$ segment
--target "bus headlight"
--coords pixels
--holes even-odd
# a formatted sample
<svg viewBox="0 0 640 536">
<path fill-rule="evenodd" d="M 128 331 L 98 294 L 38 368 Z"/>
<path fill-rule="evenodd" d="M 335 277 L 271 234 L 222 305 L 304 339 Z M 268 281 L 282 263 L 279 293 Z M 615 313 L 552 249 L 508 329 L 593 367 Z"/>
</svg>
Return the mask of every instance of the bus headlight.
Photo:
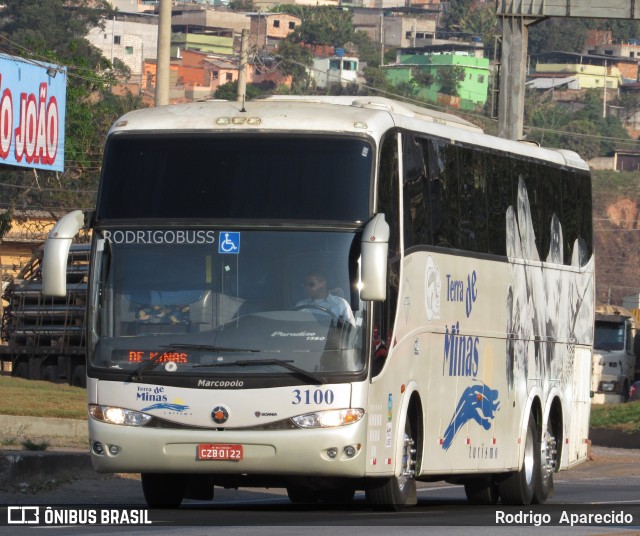
<svg viewBox="0 0 640 536">
<path fill-rule="evenodd" d="M 331 410 L 315 412 L 290 418 L 296 425 L 302 428 L 321 428 L 334 427 L 352 424 L 361 420 L 364 415 L 364 409 L 342 409 L 338 410 Z"/>
<path fill-rule="evenodd" d="M 143 426 L 149 423 L 154 418 L 150 415 L 132 410 L 117 407 L 96 405 L 89 405 L 89 414 L 95 419 L 106 423 L 133 426 Z"/>
</svg>

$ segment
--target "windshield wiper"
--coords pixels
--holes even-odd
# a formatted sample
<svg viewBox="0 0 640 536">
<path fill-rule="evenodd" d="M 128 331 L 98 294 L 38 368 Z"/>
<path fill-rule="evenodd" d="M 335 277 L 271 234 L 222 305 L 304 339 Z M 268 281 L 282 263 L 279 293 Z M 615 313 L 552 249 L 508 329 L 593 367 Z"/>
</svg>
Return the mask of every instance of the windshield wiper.
<svg viewBox="0 0 640 536">
<path fill-rule="evenodd" d="M 210 345 L 179 343 L 178 343 L 160 347 L 165 349 L 165 353 L 172 350 L 188 349 L 193 350 L 217 352 L 230 352 L 253 353 L 258 353 L 262 351 L 258 349 L 246 348 L 225 347 Z"/>
<path fill-rule="evenodd" d="M 182 343 L 176 343 L 160 347 L 163 350 L 158 352 L 155 356 L 145 361 L 143 361 L 131 375 L 131 380 L 135 382 L 141 381 L 143 372 L 144 372 L 150 368 L 161 358 L 169 352 L 177 350 L 196 350 L 201 351 L 224 352 L 256 353 L 261 351 L 257 349 L 222 347 L 211 345 L 206 345 Z"/>
<path fill-rule="evenodd" d="M 326 379 L 323 378 L 303 369 L 292 364 L 292 360 L 268 359 L 259 359 L 257 360 L 239 360 L 231 362 L 227 362 L 195 365 L 193 368 L 204 367 L 243 366 L 274 365 L 278 365 L 315 382 L 319 385 L 326 383 Z"/>
</svg>

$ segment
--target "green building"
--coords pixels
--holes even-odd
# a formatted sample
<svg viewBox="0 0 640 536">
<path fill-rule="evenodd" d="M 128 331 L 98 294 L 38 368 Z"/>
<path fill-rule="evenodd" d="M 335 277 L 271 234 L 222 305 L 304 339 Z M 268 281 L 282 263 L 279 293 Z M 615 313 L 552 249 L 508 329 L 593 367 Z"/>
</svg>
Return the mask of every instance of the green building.
<svg viewBox="0 0 640 536">
<path fill-rule="evenodd" d="M 229 55 L 233 54 L 233 36 L 228 36 L 214 35 L 199 33 L 173 33 L 171 37 L 171 57 L 180 57 L 180 50 L 186 49 L 208 53 Z"/>
<path fill-rule="evenodd" d="M 486 58 L 463 54 L 450 53 L 442 54 L 401 54 L 398 58 L 398 63 L 385 67 L 387 79 L 394 85 L 414 80 L 413 73 L 417 70 L 423 73 L 433 75 L 434 81 L 440 68 L 446 69 L 455 66 L 463 67 L 465 75 L 459 89 L 460 107 L 464 109 L 471 109 L 477 106 L 484 106 L 488 98 L 490 65 L 489 60 Z M 432 86 L 421 86 L 417 95 L 430 101 L 438 101 L 440 86 L 436 81 Z"/>
</svg>

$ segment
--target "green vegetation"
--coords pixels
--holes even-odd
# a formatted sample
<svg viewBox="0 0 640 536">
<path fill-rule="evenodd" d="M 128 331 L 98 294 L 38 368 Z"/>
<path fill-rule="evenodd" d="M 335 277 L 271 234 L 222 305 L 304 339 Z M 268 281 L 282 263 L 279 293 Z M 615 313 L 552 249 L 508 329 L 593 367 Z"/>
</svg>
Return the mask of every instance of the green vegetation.
<svg viewBox="0 0 640 536">
<path fill-rule="evenodd" d="M 5 376 L 0 376 L 0 414 L 9 415 L 82 419 L 87 419 L 87 395 L 85 389 L 74 387 L 64 384 L 56 384 L 45 381 L 33 381 Z"/>
<path fill-rule="evenodd" d="M 122 97 L 111 94 L 111 87 L 117 79 L 126 79 L 130 72 L 122 62 L 111 62 L 85 38 L 91 28 L 104 26 L 104 21 L 111 18 L 114 12 L 107 0 L 5 0 L 0 15 L 0 30 L 4 52 L 23 58 L 28 62 L 39 64 L 45 62 L 67 67 L 65 139 L 65 169 L 63 173 L 3 165 L 3 175 L 0 187 L 0 208 L 21 210 L 34 208 L 62 212 L 78 208 L 86 209 L 94 206 L 105 135 L 113 122 L 126 111 L 142 107 L 141 97 L 130 93 Z M 0 236 L 5 229 L 0 221 Z"/>
<path fill-rule="evenodd" d="M 629 433 L 640 431 L 640 401 L 623 404 L 592 405 L 591 412 L 591 426 L 594 428 L 614 428 L 622 430 Z"/>
<path fill-rule="evenodd" d="M 632 199 L 636 198 L 640 189 L 640 173 L 636 172 L 620 171 L 606 170 L 608 171 L 598 170 L 592 170 L 593 188 L 593 192 L 605 193 L 612 199 L 618 199 L 628 197 Z"/>
<path fill-rule="evenodd" d="M 22 441 L 21 444 L 24 449 L 30 451 L 43 451 L 47 450 L 50 445 L 49 441 L 45 440 L 40 441 L 34 440 L 27 438 Z"/>
</svg>

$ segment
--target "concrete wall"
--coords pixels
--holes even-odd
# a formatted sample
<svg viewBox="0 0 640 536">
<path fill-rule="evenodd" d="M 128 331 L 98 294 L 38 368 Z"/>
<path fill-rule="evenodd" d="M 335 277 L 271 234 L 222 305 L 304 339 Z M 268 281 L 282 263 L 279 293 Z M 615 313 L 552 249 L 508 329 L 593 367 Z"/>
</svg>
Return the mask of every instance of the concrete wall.
<svg viewBox="0 0 640 536">
<path fill-rule="evenodd" d="M 157 42 L 158 28 L 156 24 L 150 24 L 137 22 L 125 19 L 123 20 L 106 20 L 104 29 L 95 28 L 90 31 L 87 37 L 90 43 L 100 49 L 103 55 L 112 61 L 116 59 L 120 60 L 131 70 L 132 78 L 139 78 L 143 71 L 143 64 L 146 59 L 157 59 Z"/>
</svg>

